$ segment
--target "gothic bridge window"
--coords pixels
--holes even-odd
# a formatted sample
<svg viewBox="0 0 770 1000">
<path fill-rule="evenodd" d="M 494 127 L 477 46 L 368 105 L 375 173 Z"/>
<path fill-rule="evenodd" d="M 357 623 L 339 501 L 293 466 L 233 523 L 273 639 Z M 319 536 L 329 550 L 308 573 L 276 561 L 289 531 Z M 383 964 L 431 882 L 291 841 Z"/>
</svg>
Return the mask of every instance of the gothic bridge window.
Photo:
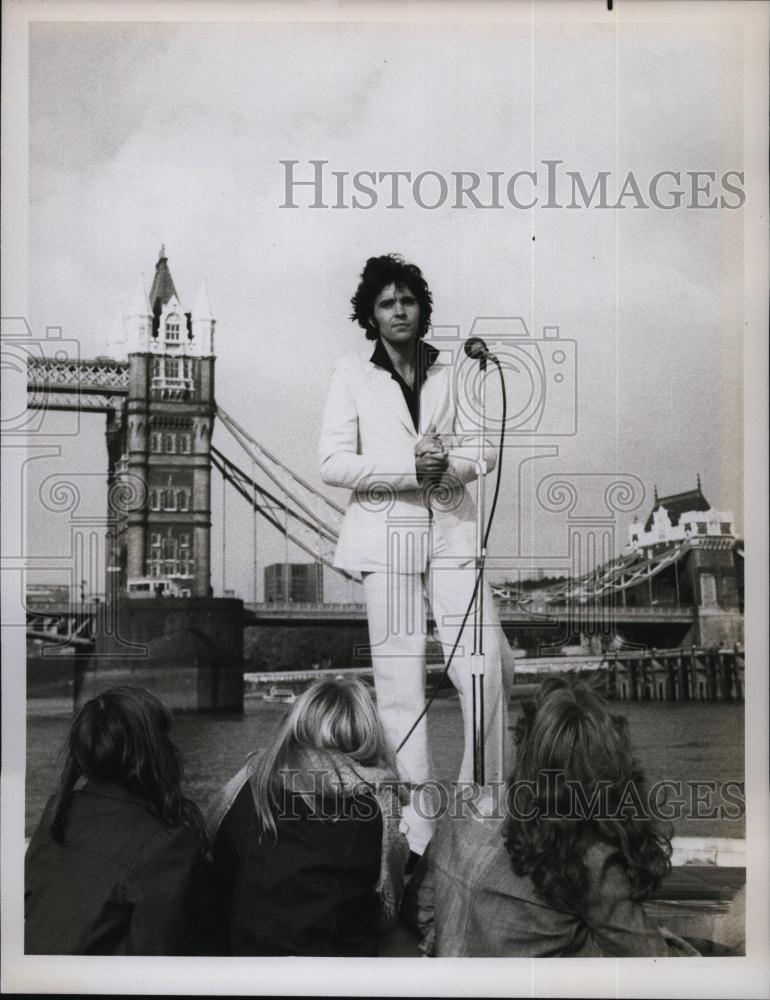
<svg viewBox="0 0 770 1000">
<path fill-rule="evenodd" d="M 153 431 L 150 438 L 150 450 L 152 454 L 191 454 L 191 436 L 189 432 Z"/>
<path fill-rule="evenodd" d="M 180 318 L 178 314 L 171 313 L 167 318 L 165 323 L 166 337 L 166 341 L 172 343 L 178 343 L 180 340 Z"/>
<path fill-rule="evenodd" d="M 149 505 L 151 511 L 179 511 L 186 512 L 190 511 L 191 491 L 189 487 L 176 487 L 172 485 L 160 488 L 151 488 L 149 492 Z"/>
<path fill-rule="evenodd" d="M 152 389 L 192 390 L 194 386 L 194 364 L 192 358 L 185 358 L 165 356 L 153 357 L 152 366 Z"/>
<path fill-rule="evenodd" d="M 176 536 L 170 528 L 164 535 L 159 532 L 152 532 L 150 538 L 149 572 L 151 576 L 190 577 L 194 576 L 194 561 L 191 557 L 189 532 L 181 532 Z"/>
</svg>

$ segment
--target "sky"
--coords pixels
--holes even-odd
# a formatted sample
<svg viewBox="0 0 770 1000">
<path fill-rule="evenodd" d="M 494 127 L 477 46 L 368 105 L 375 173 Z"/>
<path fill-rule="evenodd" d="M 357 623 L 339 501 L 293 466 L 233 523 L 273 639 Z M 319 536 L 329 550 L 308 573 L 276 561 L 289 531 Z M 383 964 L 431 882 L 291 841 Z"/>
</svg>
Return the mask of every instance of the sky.
<svg viewBox="0 0 770 1000">
<path fill-rule="evenodd" d="M 288 465 L 340 503 L 346 494 L 320 484 L 316 437 L 333 360 L 364 345 L 363 332 L 349 320 L 350 300 L 366 257 L 395 250 L 421 266 L 434 295 L 434 323 L 467 336 L 476 317 L 521 317 L 536 341 L 552 325 L 577 359 L 561 396 L 546 401 L 555 432 L 565 428 L 576 406 L 578 432 L 522 442 L 505 453 L 499 512 L 492 535 L 493 576 L 511 576 L 523 556 L 532 568 L 569 569 L 569 516 L 541 502 L 549 478 L 570 478 L 581 487 L 579 516 L 598 517 L 606 477 L 634 476 L 645 490 L 636 513 L 646 518 L 656 485 L 661 495 L 693 488 L 699 472 L 705 495 L 718 510 L 733 510 L 742 529 L 742 446 L 743 210 L 634 209 L 422 209 L 407 197 L 404 209 L 388 209 L 385 194 L 371 210 L 339 209 L 286 208 L 282 160 L 296 160 L 307 177 L 310 159 L 326 159 L 329 171 L 502 172 L 536 169 L 544 179 L 546 158 L 583 173 L 590 188 L 598 171 L 610 171 L 609 192 L 632 170 L 642 187 L 660 170 L 742 170 L 742 35 L 740 25 L 657 23 L 625 26 L 619 35 L 614 20 L 596 24 L 420 25 L 401 24 L 35 23 L 30 29 L 29 318 L 36 333 L 55 325 L 87 358 L 105 353 L 108 332 L 141 276 L 148 291 L 161 242 L 185 310 L 191 308 L 201 279 L 205 278 L 216 321 L 216 397 L 225 410 Z M 86 414 L 72 433 L 72 415 L 48 415 L 40 433 L 61 445 L 61 455 L 28 464 L 29 554 L 58 556 L 68 551 L 72 514 L 48 510 L 39 499 L 42 485 L 51 474 L 83 477 L 78 516 L 98 516 L 106 510 L 104 416 Z M 248 512 L 231 494 L 222 517 L 221 486 L 214 481 L 213 584 L 252 599 L 252 527 Z M 284 558 L 283 543 L 260 524 L 258 565 Z M 530 390 L 526 377 L 509 372 L 511 405 L 519 405 Z M 615 517 L 617 548 L 626 542 L 630 511 Z M 331 599 L 356 596 L 330 580 Z M 61 580 L 61 570 L 49 569 L 34 578 Z M 221 534 L 225 522 L 227 559 L 222 573 Z M 219 429 L 214 441 L 235 456 Z M 499 406 L 497 390 L 490 386 L 490 406 Z"/>
</svg>

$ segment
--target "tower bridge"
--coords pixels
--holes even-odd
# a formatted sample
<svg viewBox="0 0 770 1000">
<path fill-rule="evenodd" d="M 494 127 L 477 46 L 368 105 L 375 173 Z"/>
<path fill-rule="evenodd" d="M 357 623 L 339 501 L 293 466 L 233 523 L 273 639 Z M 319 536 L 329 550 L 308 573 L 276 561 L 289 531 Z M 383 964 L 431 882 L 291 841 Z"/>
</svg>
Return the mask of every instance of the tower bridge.
<svg viewBox="0 0 770 1000">
<path fill-rule="evenodd" d="M 243 679 L 242 631 L 249 625 L 362 625 L 366 618 L 363 604 L 251 602 L 214 597 L 211 581 L 212 469 L 249 509 L 315 561 L 333 570 L 333 554 L 344 510 L 285 465 L 218 404 L 215 397 L 215 327 L 206 287 L 202 282 L 191 310 L 184 312 L 162 247 L 148 295 L 139 282 L 126 315 L 108 347 L 110 356 L 83 360 L 29 356 L 27 373 L 28 409 L 106 414 L 107 490 L 105 602 L 100 606 L 28 608 L 28 634 L 31 641 L 93 653 L 75 680 L 76 697 L 81 699 L 126 675 L 157 688 L 173 707 L 191 710 L 231 710 L 242 705 Z M 656 628 L 673 646 L 691 642 L 712 648 L 742 640 L 741 589 L 741 550 L 732 532 L 732 514 L 715 512 L 702 494 L 699 480 L 697 490 L 656 498 L 647 522 L 630 526 L 628 551 L 588 572 L 540 586 L 525 582 L 492 585 L 502 622 L 510 637 L 539 627 L 557 631 L 561 644 L 582 633 L 637 645 Z M 238 463 L 211 442 L 215 427 L 244 454 Z M 169 599 L 130 599 L 141 592 Z"/>
</svg>

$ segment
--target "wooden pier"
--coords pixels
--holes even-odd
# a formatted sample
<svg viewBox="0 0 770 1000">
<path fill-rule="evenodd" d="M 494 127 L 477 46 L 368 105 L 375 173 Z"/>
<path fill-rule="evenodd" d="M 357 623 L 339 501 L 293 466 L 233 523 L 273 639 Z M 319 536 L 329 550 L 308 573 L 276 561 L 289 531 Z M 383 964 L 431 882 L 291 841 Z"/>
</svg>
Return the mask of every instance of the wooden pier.
<svg viewBox="0 0 770 1000">
<path fill-rule="evenodd" d="M 736 646 L 728 649 L 706 649 L 693 647 L 632 653 L 622 652 L 607 655 L 606 660 L 609 670 L 608 695 L 623 700 L 727 701 L 744 700 L 745 654 L 742 647 Z"/>
<path fill-rule="evenodd" d="M 685 647 L 662 650 L 640 650 L 612 652 L 591 656 L 518 657 L 515 662 L 516 683 L 513 690 L 539 683 L 542 678 L 549 675 L 575 676 L 598 675 L 602 677 L 601 689 L 607 697 L 622 700 L 741 701 L 744 697 L 745 656 L 743 647 L 737 645 L 730 648 L 713 648 Z M 297 694 L 314 680 L 324 677 L 357 676 L 367 679 L 372 677 L 372 667 L 250 673 L 243 675 L 247 691 L 262 692 L 271 684 L 289 685 Z M 443 664 L 428 664 L 428 684 L 434 683 L 443 669 Z M 447 691 L 453 691 L 451 684 L 446 683 Z"/>
</svg>

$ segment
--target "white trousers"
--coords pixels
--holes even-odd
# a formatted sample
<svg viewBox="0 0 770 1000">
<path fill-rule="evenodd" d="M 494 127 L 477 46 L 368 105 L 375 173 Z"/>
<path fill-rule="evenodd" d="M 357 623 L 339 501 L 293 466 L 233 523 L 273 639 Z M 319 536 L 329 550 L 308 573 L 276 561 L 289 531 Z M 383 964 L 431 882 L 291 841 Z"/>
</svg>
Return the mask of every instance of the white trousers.
<svg viewBox="0 0 770 1000">
<path fill-rule="evenodd" d="M 473 563 L 463 566 L 450 557 L 439 528 L 433 525 L 429 569 L 424 575 L 371 572 L 363 575 L 377 707 L 388 742 L 395 751 L 425 705 L 425 660 L 427 629 L 427 603 L 431 608 L 446 662 L 451 653 L 474 588 L 476 573 Z M 507 704 L 513 677 L 513 656 L 501 627 L 489 585 L 484 585 L 483 609 L 485 778 L 487 782 L 504 780 L 508 776 L 510 747 Z M 436 789 L 418 787 L 434 780 L 427 718 L 423 718 L 396 757 L 401 778 L 416 786 L 411 803 L 404 811 L 404 827 L 412 850 L 423 854 L 435 824 Z M 449 669 L 449 677 L 459 693 L 464 729 L 464 751 L 458 782 L 473 781 L 473 725 L 471 655 L 473 650 L 473 611 L 470 612 Z"/>
</svg>

